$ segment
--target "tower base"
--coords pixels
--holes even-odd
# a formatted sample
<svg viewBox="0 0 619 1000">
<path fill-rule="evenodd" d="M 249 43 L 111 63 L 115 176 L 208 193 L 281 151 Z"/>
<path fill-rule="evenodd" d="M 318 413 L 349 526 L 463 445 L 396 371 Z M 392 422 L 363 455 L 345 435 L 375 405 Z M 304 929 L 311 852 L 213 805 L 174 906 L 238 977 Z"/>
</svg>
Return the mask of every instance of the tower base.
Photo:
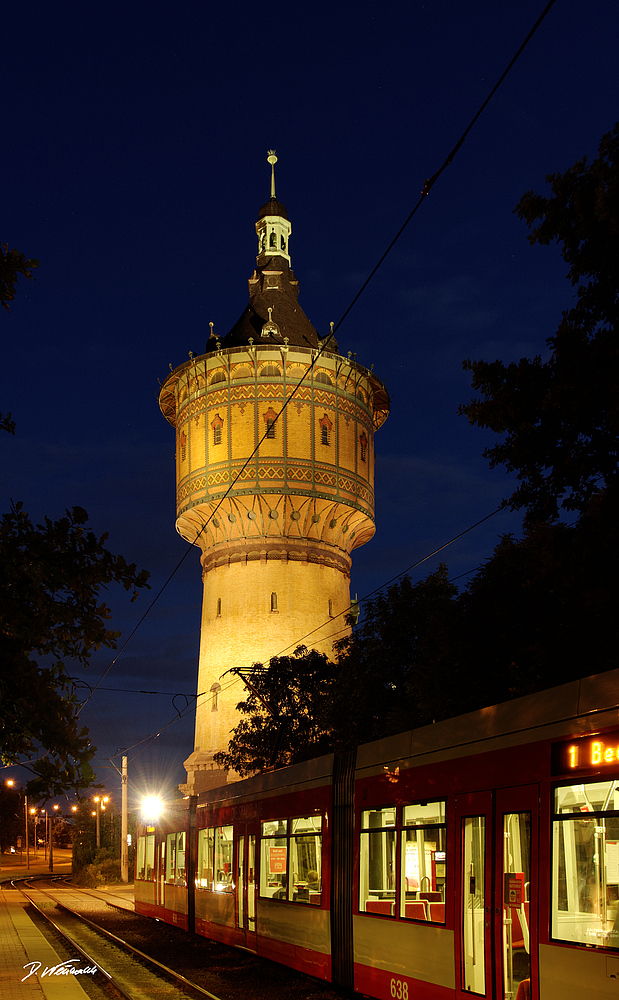
<svg viewBox="0 0 619 1000">
<path fill-rule="evenodd" d="M 213 760 L 213 754 L 199 750 L 195 750 L 185 761 L 184 766 L 187 772 L 187 782 L 178 786 L 180 791 L 185 795 L 196 795 L 213 788 L 217 788 L 236 781 L 240 779 L 240 775 L 235 771 L 222 769 Z"/>
</svg>

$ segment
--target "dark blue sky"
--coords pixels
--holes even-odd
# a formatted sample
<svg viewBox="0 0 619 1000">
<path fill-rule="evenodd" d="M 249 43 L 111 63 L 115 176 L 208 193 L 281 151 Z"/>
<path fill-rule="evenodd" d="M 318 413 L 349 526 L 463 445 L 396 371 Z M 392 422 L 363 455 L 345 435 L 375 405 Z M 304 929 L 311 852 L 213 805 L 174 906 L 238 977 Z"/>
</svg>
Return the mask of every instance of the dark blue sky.
<svg viewBox="0 0 619 1000">
<path fill-rule="evenodd" d="M 492 4 L 474 1 L 318 3 L 303 9 L 278 3 L 131 2 L 12 5 L 3 15 L 2 240 L 41 260 L 35 284 L 21 281 L 10 316 L 0 315 L 3 355 L 0 378 L 0 411 L 11 410 L 18 435 L 0 437 L 2 507 L 19 498 L 35 519 L 78 503 L 87 509 L 96 532 L 109 532 L 109 547 L 151 571 L 153 590 L 134 604 L 112 594 L 116 625 L 127 636 L 187 548 L 174 529 L 174 437 L 157 406 L 158 380 L 205 346 L 211 320 L 223 336 L 243 310 L 256 252 L 254 221 L 269 192 L 268 148 L 277 149 L 277 193 L 292 221 L 291 253 L 303 307 L 321 335 L 339 317 L 412 208 L 427 177 L 436 172 L 543 9 L 541 0 Z M 377 436 L 377 535 L 354 555 L 352 592 L 365 595 L 497 507 L 509 487 L 503 470 L 489 470 L 481 452 L 490 439 L 457 414 L 457 406 L 472 396 L 463 358 L 509 360 L 542 353 L 572 295 L 557 248 L 531 248 L 513 209 L 526 189 L 544 190 L 545 176 L 594 153 L 618 116 L 616 58 L 619 9 L 612 0 L 558 1 L 449 167 L 337 334 L 340 347 L 389 382 L 392 414 Z M 104 687 L 195 693 L 201 592 L 198 549 L 192 551 L 104 682 Z M 98 748 L 97 771 L 114 792 L 118 784 L 106 759 L 156 732 L 176 715 L 170 696 L 98 691 L 82 713 Z M 183 780 L 182 760 L 193 750 L 191 717 L 172 726 L 129 764 L 134 787 Z M 490 554 L 500 532 L 518 529 L 518 519 L 501 514 L 413 573 L 420 579 L 444 559 L 454 577 L 473 569 Z M 100 652 L 83 678 L 94 684 L 113 656 Z"/>
</svg>

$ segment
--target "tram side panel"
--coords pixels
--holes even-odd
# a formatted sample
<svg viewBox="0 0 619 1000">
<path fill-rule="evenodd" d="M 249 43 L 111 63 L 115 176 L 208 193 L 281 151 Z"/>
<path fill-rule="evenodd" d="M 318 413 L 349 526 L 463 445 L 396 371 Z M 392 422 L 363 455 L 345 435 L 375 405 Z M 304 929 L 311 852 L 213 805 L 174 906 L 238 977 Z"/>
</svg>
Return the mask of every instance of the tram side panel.
<svg viewBox="0 0 619 1000">
<path fill-rule="evenodd" d="M 223 943 L 247 948 L 262 956 L 324 980 L 331 978 L 330 916 L 331 792 L 330 768 L 319 780 L 308 781 L 298 778 L 310 773 L 314 763 L 228 786 L 222 799 L 208 792 L 208 799 L 197 804 L 197 855 L 195 921 L 196 932 Z"/>
<path fill-rule="evenodd" d="M 136 858 L 134 886 L 136 912 L 167 922 L 188 931 L 188 888 L 187 870 L 189 862 L 188 817 L 187 807 L 181 809 L 172 809 L 155 824 L 139 824 L 137 831 Z"/>
<path fill-rule="evenodd" d="M 426 746 L 426 752 L 411 755 L 406 746 L 412 733 L 383 746 L 366 747 L 360 756 L 355 785 L 354 987 L 357 991 L 379 999 L 445 1000 L 478 994 L 502 1000 L 530 995 L 535 1000 L 609 1000 L 618 996 L 619 970 L 619 733 L 614 710 L 527 729 L 512 720 L 513 733 L 478 741 L 470 740 L 451 749 Z"/>
</svg>

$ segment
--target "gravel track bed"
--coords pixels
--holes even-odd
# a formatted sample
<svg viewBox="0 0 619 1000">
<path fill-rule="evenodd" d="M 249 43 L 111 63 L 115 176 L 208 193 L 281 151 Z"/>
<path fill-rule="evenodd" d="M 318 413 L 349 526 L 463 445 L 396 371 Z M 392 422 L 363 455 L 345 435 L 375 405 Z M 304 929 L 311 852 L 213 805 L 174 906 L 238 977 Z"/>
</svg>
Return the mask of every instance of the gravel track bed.
<svg viewBox="0 0 619 1000">
<path fill-rule="evenodd" d="M 74 907 L 93 921 L 125 940 L 130 944 L 181 974 L 223 1000 L 340 1000 L 360 995 L 337 989 L 330 985 L 247 952 L 237 950 L 196 935 L 190 935 L 172 926 L 133 914 L 89 905 L 97 903 L 93 898 L 87 905 Z"/>
</svg>

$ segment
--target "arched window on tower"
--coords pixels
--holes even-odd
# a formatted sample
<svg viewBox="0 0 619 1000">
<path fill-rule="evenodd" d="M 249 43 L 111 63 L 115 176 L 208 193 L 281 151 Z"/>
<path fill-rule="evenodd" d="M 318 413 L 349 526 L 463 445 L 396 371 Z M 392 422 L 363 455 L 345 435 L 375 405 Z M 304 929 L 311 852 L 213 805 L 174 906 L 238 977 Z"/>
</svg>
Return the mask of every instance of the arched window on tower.
<svg viewBox="0 0 619 1000">
<path fill-rule="evenodd" d="M 213 445 L 220 445 L 222 441 L 222 436 L 223 420 L 219 414 L 217 414 L 211 423 L 211 426 L 213 430 Z"/>
<path fill-rule="evenodd" d="M 266 430 L 266 439 L 275 439 L 276 433 L 276 423 L 277 415 L 271 406 L 264 415 L 264 419 Z"/>
<path fill-rule="evenodd" d="M 285 238 L 282 234 L 281 236 L 280 247 L 285 253 L 286 249 L 286 243 Z"/>
<path fill-rule="evenodd" d="M 277 247 L 276 235 L 275 231 L 272 231 L 270 235 L 269 245 L 271 249 L 272 248 L 276 249 Z"/>
<path fill-rule="evenodd" d="M 330 436 L 333 425 L 326 412 L 319 421 L 319 425 L 321 430 L 321 443 L 324 445 L 330 445 Z"/>
<path fill-rule="evenodd" d="M 212 684 L 210 689 L 211 697 L 211 711 L 214 712 L 218 710 L 218 702 L 219 696 L 221 689 L 221 685 L 216 682 Z"/>
<path fill-rule="evenodd" d="M 366 460 L 368 439 L 364 431 L 360 437 L 360 460 L 364 463 Z"/>
<path fill-rule="evenodd" d="M 282 377 L 282 371 L 277 364 L 271 363 L 266 363 L 260 370 L 260 377 L 273 376 L 278 377 Z"/>
</svg>

